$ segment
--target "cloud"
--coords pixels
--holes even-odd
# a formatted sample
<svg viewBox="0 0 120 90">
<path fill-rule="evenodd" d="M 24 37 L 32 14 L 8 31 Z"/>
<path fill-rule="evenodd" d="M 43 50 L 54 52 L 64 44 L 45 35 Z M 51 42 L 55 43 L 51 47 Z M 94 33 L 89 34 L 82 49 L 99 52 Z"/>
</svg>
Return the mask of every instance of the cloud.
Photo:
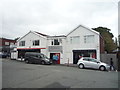
<svg viewBox="0 0 120 90">
<path fill-rule="evenodd" d="M 5 37 L 10 38 L 14 38 L 22 36 L 28 32 L 30 31 L 28 30 L 38 31 L 42 33 L 53 35 L 58 35 L 65 34 L 69 33 L 72 29 L 76 28 L 79 24 L 82 24 L 91 28 L 94 28 L 100 26 L 105 26 L 111 29 L 111 30 L 115 35 L 116 37 L 117 23 L 117 13 L 118 15 L 117 8 L 117 0 L 109 0 L 112 2 L 110 2 L 107 0 L 97 0 L 99 1 L 93 0 L 4 0 L 2 1 L 3 7 L 2 5 L 3 10 L 2 15 L 3 15 L 2 20 L 2 28 L 3 30 L 2 35 Z"/>
<path fill-rule="evenodd" d="M 119 0 L 118 7 L 118 29 L 119 27 L 118 31 L 118 35 L 120 35 L 120 2 Z"/>
</svg>

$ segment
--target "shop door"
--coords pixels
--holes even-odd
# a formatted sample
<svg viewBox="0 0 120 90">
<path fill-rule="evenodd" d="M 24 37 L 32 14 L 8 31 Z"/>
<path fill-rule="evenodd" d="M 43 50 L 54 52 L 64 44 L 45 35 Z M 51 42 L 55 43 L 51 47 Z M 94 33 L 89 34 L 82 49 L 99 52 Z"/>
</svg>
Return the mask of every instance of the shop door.
<svg viewBox="0 0 120 90">
<path fill-rule="evenodd" d="M 53 59 L 53 55 L 56 55 L 58 57 L 57 64 L 60 64 L 60 53 L 50 53 L 50 59 L 54 60 Z"/>
</svg>

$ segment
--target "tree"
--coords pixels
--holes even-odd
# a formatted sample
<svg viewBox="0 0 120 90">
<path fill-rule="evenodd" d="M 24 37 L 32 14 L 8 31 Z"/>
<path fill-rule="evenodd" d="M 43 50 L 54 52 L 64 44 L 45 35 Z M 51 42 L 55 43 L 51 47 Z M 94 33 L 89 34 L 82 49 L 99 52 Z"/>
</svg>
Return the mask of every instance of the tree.
<svg viewBox="0 0 120 90">
<path fill-rule="evenodd" d="M 118 46 L 118 41 L 116 37 L 115 38 L 115 45 Z"/>
<path fill-rule="evenodd" d="M 91 28 L 94 30 L 100 33 L 104 40 L 105 46 L 105 51 L 107 51 L 109 53 L 116 49 L 117 47 L 117 45 L 115 44 L 113 39 L 111 39 L 115 36 L 110 32 L 111 30 L 105 27 L 98 27 L 96 28 Z"/>
</svg>

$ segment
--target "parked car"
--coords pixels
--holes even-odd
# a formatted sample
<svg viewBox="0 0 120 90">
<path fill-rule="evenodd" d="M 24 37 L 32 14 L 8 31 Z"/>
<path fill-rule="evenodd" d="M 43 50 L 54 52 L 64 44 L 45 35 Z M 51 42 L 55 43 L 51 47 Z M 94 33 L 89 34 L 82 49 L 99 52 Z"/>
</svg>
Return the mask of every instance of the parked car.
<svg viewBox="0 0 120 90">
<path fill-rule="evenodd" d="M 0 58 L 6 58 L 10 56 L 8 53 L 6 53 L 0 52 Z"/>
<path fill-rule="evenodd" d="M 11 50 L 10 59 L 13 60 L 17 60 L 18 54 L 17 56 L 17 52 L 18 51 L 14 50 L 12 52 Z"/>
<path fill-rule="evenodd" d="M 83 57 L 79 59 L 77 64 L 80 69 L 87 68 L 98 69 L 102 71 L 109 70 L 110 69 L 110 65 L 109 65 L 98 60 L 93 58 L 87 57 Z"/>
<path fill-rule="evenodd" d="M 44 64 L 42 65 L 47 64 L 52 64 L 52 59 L 51 61 L 48 57 L 41 53 L 31 52 L 26 52 L 25 55 L 25 60 L 23 60 L 27 63 L 33 63 Z"/>
</svg>

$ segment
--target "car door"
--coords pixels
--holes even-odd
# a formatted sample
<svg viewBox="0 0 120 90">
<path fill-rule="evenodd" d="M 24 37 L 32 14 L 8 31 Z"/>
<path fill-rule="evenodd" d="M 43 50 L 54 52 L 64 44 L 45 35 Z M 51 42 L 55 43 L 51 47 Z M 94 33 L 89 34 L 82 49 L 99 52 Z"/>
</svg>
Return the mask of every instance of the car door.
<svg viewBox="0 0 120 90">
<path fill-rule="evenodd" d="M 35 54 L 35 55 L 32 56 L 32 62 L 35 63 L 39 63 L 39 56 Z"/>
<path fill-rule="evenodd" d="M 84 65 L 86 68 L 90 68 L 90 62 L 88 58 L 84 58 L 83 61 Z"/>
<path fill-rule="evenodd" d="M 41 54 L 42 55 L 38 55 L 38 59 L 39 57 L 38 62 L 38 64 L 39 62 L 40 64 L 43 59 L 43 55 Z"/>
<path fill-rule="evenodd" d="M 89 59 L 90 63 L 89 61 L 90 68 L 98 69 L 99 67 L 99 63 L 97 63 L 97 60 L 93 59 Z"/>
</svg>

